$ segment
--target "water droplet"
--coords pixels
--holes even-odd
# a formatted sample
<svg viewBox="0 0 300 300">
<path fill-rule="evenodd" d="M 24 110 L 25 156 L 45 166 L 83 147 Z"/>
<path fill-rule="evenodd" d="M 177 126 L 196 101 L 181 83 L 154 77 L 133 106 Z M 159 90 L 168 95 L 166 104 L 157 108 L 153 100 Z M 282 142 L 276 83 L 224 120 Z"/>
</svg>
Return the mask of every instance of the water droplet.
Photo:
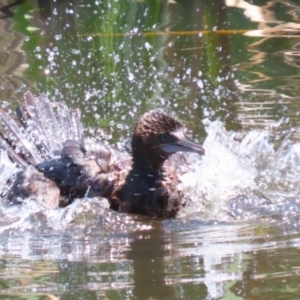
<svg viewBox="0 0 300 300">
<path fill-rule="evenodd" d="M 133 73 L 130 73 L 129 71 L 128 76 L 128 80 L 131 81 L 135 78 L 134 77 Z"/>
<path fill-rule="evenodd" d="M 147 42 L 145 42 L 145 47 L 148 51 L 152 48 L 150 44 Z"/>
<path fill-rule="evenodd" d="M 198 80 L 197 83 L 198 87 L 201 89 L 203 89 L 204 86 L 202 80 Z"/>
</svg>

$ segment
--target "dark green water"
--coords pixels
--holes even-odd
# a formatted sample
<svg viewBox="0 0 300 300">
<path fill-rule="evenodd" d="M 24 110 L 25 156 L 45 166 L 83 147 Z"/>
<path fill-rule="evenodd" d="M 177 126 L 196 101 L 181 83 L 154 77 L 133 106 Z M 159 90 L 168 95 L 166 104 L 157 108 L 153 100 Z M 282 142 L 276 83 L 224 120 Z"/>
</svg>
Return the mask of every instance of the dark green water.
<svg viewBox="0 0 300 300">
<path fill-rule="evenodd" d="M 111 143 L 128 138 L 134 122 L 140 114 L 152 108 L 160 107 L 179 117 L 187 124 L 191 138 L 204 142 L 206 135 L 202 120 L 221 120 L 226 128 L 242 136 L 263 129 L 273 134 L 270 144 L 277 146 L 283 139 L 290 145 L 299 143 L 300 101 L 299 53 L 300 49 L 300 3 L 296 1 L 197 1 L 139 1 L 105 0 L 41 1 L 27 0 L 8 7 L 6 1 L 0 1 L 0 102 L 8 109 L 13 109 L 25 90 L 29 90 L 36 94 L 45 93 L 54 101 L 64 100 L 72 107 L 79 107 L 83 113 L 87 134 L 98 135 Z M 93 204 L 75 206 L 54 216 L 46 212 L 24 214 L 16 209 L 6 210 L 1 207 L 0 236 L 0 299 L 259 299 L 296 299 L 300 297 L 299 278 L 300 256 L 300 211 L 297 182 L 299 157 L 295 149 L 291 166 L 286 164 L 280 170 L 280 176 L 271 168 L 272 177 L 287 178 L 288 182 L 267 180 L 269 175 L 257 162 L 254 167 L 261 173 L 255 180 L 260 187 L 271 186 L 278 192 L 265 212 L 260 202 L 244 198 L 229 202 L 236 218 L 219 221 L 214 218 L 204 218 L 196 213 L 190 217 L 163 222 L 134 216 L 119 215 Z M 254 149 L 253 156 L 257 159 L 264 154 L 265 148 Z M 288 153 L 276 156 L 282 163 Z"/>
</svg>

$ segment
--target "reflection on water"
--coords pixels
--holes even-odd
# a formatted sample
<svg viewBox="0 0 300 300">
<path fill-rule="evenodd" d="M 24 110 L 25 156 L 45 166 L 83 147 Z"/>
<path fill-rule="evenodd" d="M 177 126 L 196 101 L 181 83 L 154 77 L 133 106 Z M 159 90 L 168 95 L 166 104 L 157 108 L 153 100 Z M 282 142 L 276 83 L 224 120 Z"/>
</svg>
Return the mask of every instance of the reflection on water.
<svg viewBox="0 0 300 300">
<path fill-rule="evenodd" d="M 249 100 L 242 104 L 240 108 L 240 118 L 243 124 L 248 126 L 272 124 L 272 122 L 282 116 L 286 116 L 290 118 L 292 124 L 298 124 L 297 101 L 299 96 L 298 81 L 298 58 L 299 54 L 298 50 L 299 24 L 299 5 L 294 1 L 269 1 L 260 5 L 254 5 L 242 0 L 238 1 L 225 0 L 228 6 L 234 6 L 242 10 L 247 18 L 258 23 L 255 27 L 245 33 L 245 35 L 251 37 L 246 47 L 251 55 L 249 60 L 240 62 L 236 65 L 238 70 L 247 73 L 248 80 L 244 81 L 238 86 L 241 91 L 246 92 L 244 95 L 250 95 L 249 92 L 253 92 L 250 98 L 246 96 Z M 256 114 L 249 114 L 249 111 L 254 111 Z"/>
<path fill-rule="evenodd" d="M 294 234 L 292 240 L 281 235 L 277 236 L 273 230 L 264 226 L 240 224 L 232 225 L 208 225 L 190 221 L 180 224 L 180 232 L 172 228 L 179 227 L 178 220 L 160 224 L 154 223 L 150 230 L 133 232 L 125 237 L 120 234 L 105 237 L 95 234 L 91 237 L 94 241 L 92 242 L 84 238 L 77 240 L 69 236 L 41 235 L 37 237 L 25 238 L 9 237 L 7 243 L 2 243 L 0 264 L 2 283 L 1 296 L 26 294 L 43 295 L 53 294 L 57 297 L 63 296 L 68 298 L 91 295 L 123 298 L 147 299 L 151 297 L 158 299 L 196 299 L 225 297 L 231 294 L 248 298 L 262 292 L 266 296 L 282 294 L 288 291 L 284 283 L 288 281 L 291 289 L 297 289 L 297 282 L 293 283 L 299 264 L 298 256 L 299 234 Z M 277 287 L 275 294 L 273 286 Z M 267 278 L 268 285 L 264 286 Z M 26 250 L 30 250 L 26 256 Z"/>
<path fill-rule="evenodd" d="M 63 99 L 73 107 L 80 107 L 84 114 L 87 134 L 99 135 L 112 144 L 129 136 L 132 125 L 137 116 L 150 108 L 162 107 L 177 115 L 187 123 L 193 138 L 204 142 L 207 155 L 201 160 L 188 156 L 194 167 L 183 177 L 180 187 L 186 196 L 187 205 L 177 220 L 161 221 L 109 211 L 105 200 L 93 199 L 78 200 L 68 207 L 54 211 L 46 211 L 30 201 L 21 207 L 7 207 L 0 201 L 0 297 L 11 299 L 16 297 L 50 299 L 246 299 L 254 298 L 277 299 L 296 299 L 299 295 L 299 190 L 299 88 L 298 62 L 299 50 L 299 5 L 294 1 L 187 1 L 83 1 L 38 1 L 31 0 L 13 2 L 0 10 L 0 100 L 7 109 L 15 108 L 15 102 L 27 88 L 34 92 L 47 92 L 53 101 Z M 1 151 L 1 185 L 15 170 Z"/>
</svg>

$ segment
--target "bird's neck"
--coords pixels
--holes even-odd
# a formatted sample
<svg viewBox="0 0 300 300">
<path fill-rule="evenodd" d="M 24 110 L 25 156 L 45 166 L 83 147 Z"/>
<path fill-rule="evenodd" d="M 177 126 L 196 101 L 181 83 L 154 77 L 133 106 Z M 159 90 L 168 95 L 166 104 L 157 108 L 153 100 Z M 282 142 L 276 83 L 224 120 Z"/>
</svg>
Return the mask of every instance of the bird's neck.
<svg viewBox="0 0 300 300">
<path fill-rule="evenodd" d="M 132 173 L 135 173 L 140 175 L 141 176 L 145 175 L 149 177 L 158 178 L 162 177 L 163 170 L 162 165 L 163 164 L 158 164 L 154 162 L 147 162 L 145 161 L 141 162 L 137 161 L 133 161 L 132 168 Z"/>
<path fill-rule="evenodd" d="M 138 169 L 136 170 L 148 171 L 151 173 L 160 173 L 161 171 L 166 158 L 156 153 L 150 149 L 145 149 L 142 147 L 134 147 L 132 153 L 133 168 Z"/>
<path fill-rule="evenodd" d="M 164 158 L 155 156 L 156 155 L 150 155 L 153 153 L 147 153 L 147 155 L 141 155 L 141 153 L 136 154 L 138 155 L 133 155 L 133 160 L 132 169 L 141 174 L 150 174 L 158 178 L 161 174 L 163 169 L 163 165 L 165 160 Z"/>
</svg>

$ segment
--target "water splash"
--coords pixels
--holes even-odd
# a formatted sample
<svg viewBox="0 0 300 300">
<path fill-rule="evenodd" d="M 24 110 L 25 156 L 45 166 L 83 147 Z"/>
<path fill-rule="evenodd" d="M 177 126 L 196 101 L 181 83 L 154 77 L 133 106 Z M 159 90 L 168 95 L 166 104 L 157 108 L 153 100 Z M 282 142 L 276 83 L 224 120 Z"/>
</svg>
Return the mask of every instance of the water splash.
<svg viewBox="0 0 300 300">
<path fill-rule="evenodd" d="M 193 170 L 184 174 L 181 178 L 182 182 L 180 186 L 188 204 L 181 212 L 181 217 L 193 217 L 211 220 L 226 221 L 238 219 L 243 220 L 253 219 L 275 215 L 280 218 L 293 217 L 300 213 L 300 143 L 296 143 L 287 136 L 281 140 L 279 147 L 274 144 L 274 133 L 271 128 L 263 130 L 253 130 L 244 136 L 235 132 L 227 132 L 221 122 L 210 122 L 205 120 L 207 135 L 204 145 L 207 154 L 200 161 L 196 156 L 188 155 L 189 164 L 193 166 Z"/>
<path fill-rule="evenodd" d="M 1 150 L 0 151 L 0 175 L 1 173 L 0 180 L 0 187 L 2 187 L 6 184 L 10 177 L 12 177 L 18 170 L 17 165 L 12 162 L 11 161 L 8 157 L 7 153 L 5 151 Z"/>
<path fill-rule="evenodd" d="M 243 149 L 242 144 L 234 140 L 234 136 L 227 132 L 221 122 L 213 122 L 205 121 L 206 129 L 208 135 L 203 145 L 206 151 L 206 154 L 201 161 L 194 155 L 188 155 L 189 164 L 193 166 L 193 170 L 181 176 L 182 183 L 180 188 L 186 196 L 187 202 L 193 201 L 192 205 L 188 204 L 184 211 L 185 216 L 191 214 L 194 216 L 196 212 L 205 218 L 215 218 L 221 220 L 228 217 L 226 212 L 229 200 L 256 188 L 255 179 L 257 172 L 255 168 L 251 166 L 251 162 L 246 156 L 242 156 Z"/>
<path fill-rule="evenodd" d="M 181 168 L 182 174 L 180 178 L 181 182 L 178 187 L 182 194 L 185 205 L 179 214 L 179 218 L 186 219 L 229 221 L 254 219 L 258 217 L 267 216 L 278 214 L 284 217 L 297 214 L 300 210 L 300 200 L 298 196 L 300 192 L 300 143 L 294 143 L 288 138 L 283 139 L 279 147 L 275 149 L 271 130 L 253 130 L 243 137 L 240 133 L 232 132 L 227 132 L 222 123 L 217 121 L 213 122 L 205 120 L 205 124 L 207 135 L 204 144 L 206 155 L 199 159 L 198 155 L 190 154 L 182 156 L 187 163 Z M 0 203 L 0 213 L 2 217 L 0 231 L 4 232 L 16 229 L 39 231 L 61 231 L 74 229 L 75 235 L 79 232 L 83 233 L 89 228 L 120 228 L 136 230 L 147 230 L 152 226 L 145 228 L 131 216 L 116 213 L 109 210 L 106 199 L 79 199 L 67 207 L 53 211 L 45 210 L 36 203 L 29 200 L 22 207 L 7 207 L 4 203 Z M 6 185 L 9 178 L 18 171 L 17 167 L 9 160 L 5 152 L 1 151 L 0 156 L 1 169 L 0 186 Z"/>
</svg>

